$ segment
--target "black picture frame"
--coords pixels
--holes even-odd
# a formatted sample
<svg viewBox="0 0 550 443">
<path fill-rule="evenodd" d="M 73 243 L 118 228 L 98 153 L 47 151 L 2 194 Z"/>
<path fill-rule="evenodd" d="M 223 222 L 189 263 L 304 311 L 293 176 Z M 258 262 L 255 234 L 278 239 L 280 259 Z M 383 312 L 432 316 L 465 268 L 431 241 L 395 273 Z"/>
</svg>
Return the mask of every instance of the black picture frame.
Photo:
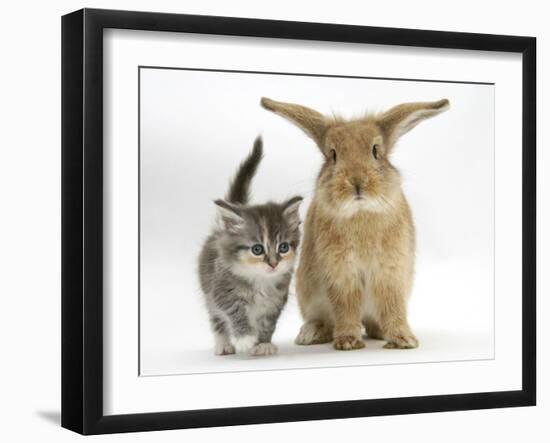
<svg viewBox="0 0 550 443">
<path fill-rule="evenodd" d="M 95 434 L 310 420 L 524 406 L 536 405 L 536 38 L 525 37 L 417 30 L 237 18 L 89 9 L 83 9 L 62 17 L 62 426 L 82 434 Z M 103 276 L 103 120 L 103 30 L 108 28 L 325 41 L 518 53 L 522 55 L 523 78 L 522 117 L 522 212 L 522 390 L 511 391 L 315 403 L 119 415 L 103 415 L 103 296 L 102 292 Z"/>
</svg>

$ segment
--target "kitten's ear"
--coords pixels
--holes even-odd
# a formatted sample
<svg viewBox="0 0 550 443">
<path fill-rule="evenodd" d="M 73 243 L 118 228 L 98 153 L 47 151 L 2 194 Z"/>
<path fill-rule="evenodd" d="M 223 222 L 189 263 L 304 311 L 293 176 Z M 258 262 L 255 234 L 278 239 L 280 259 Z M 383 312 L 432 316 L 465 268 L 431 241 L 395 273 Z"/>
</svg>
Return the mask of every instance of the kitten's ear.
<svg viewBox="0 0 550 443">
<path fill-rule="evenodd" d="M 303 197 L 299 196 L 295 196 L 290 199 L 283 204 L 283 215 L 289 222 L 292 228 L 296 228 L 300 225 L 299 208 L 303 200 Z"/>
<path fill-rule="evenodd" d="M 244 224 L 245 222 L 242 216 L 240 208 L 237 206 L 220 199 L 214 201 L 218 208 L 218 212 L 220 220 L 224 229 L 229 232 L 234 233 L 238 231 Z"/>
</svg>

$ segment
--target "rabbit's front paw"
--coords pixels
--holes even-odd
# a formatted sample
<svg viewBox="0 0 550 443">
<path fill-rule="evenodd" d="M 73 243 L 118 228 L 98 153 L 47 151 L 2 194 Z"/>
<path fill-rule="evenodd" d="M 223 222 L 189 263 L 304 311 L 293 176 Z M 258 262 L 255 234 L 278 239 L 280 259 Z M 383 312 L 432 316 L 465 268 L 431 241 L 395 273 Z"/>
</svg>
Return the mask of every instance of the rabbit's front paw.
<svg viewBox="0 0 550 443">
<path fill-rule="evenodd" d="M 327 326 L 323 323 L 319 321 L 309 321 L 302 326 L 298 335 L 295 340 L 295 344 L 300 345 L 309 345 L 327 343 L 332 341 L 332 330 Z"/>
<path fill-rule="evenodd" d="M 362 339 L 352 336 L 339 336 L 334 338 L 334 348 L 338 350 L 351 350 L 364 348 L 366 346 L 364 341 Z"/>
<path fill-rule="evenodd" d="M 411 332 L 407 333 L 396 334 L 388 339 L 388 342 L 384 346 L 384 348 L 389 349 L 410 349 L 417 348 L 419 344 L 418 340 Z"/>
</svg>

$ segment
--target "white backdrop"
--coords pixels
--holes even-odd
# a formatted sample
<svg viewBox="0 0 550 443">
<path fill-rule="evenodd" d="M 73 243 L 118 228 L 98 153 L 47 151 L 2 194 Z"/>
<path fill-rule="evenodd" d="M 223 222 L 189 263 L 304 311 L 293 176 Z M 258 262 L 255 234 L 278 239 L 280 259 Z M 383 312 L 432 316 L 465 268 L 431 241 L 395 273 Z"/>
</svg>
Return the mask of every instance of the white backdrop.
<svg viewBox="0 0 550 443">
<path fill-rule="evenodd" d="M 493 340 L 494 170 L 494 86 L 471 84 L 217 72 L 142 68 L 140 76 L 141 186 L 141 375 L 148 375 L 409 362 L 486 359 L 494 356 Z M 299 129 L 259 106 L 261 95 L 308 105 L 328 115 L 334 112 L 347 117 L 385 109 L 402 102 L 450 99 L 451 110 L 418 126 L 398 144 L 392 162 L 402 171 L 404 187 L 412 208 L 418 231 L 416 284 L 412 296 L 410 320 L 422 344 L 418 350 L 405 352 L 381 350 L 382 342 L 369 342 L 369 350 L 350 353 L 334 352 L 329 345 L 297 347 L 292 343 L 301 323 L 293 290 L 273 340 L 281 346 L 280 356 L 255 360 L 241 355 L 214 358 L 210 329 L 197 277 L 197 257 L 213 223 L 216 212 L 212 200 L 223 197 L 238 164 L 248 154 L 255 136 L 263 134 L 265 157 L 252 185 L 254 201 L 282 200 L 297 194 L 303 194 L 302 219 L 310 202 L 317 173 L 322 163 L 320 151 Z"/>
<path fill-rule="evenodd" d="M 60 15 L 83 6 L 151 10 L 154 5 L 144 0 L 112 0 L 109 4 L 95 0 L 84 2 L 57 0 L 51 2 L 31 1 L 5 4 L 4 15 L 10 18 L 0 30 L 5 68 L 0 71 L 1 113 L 3 119 L 0 170 L 0 192 L 5 216 L 0 219 L 2 249 L 0 261 L 3 270 L 0 282 L 4 306 L 0 313 L 0 329 L 3 347 L 0 383 L 2 393 L 0 412 L 5 419 L 0 434 L 5 441 L 22 442 L 33 440 L 63 442 L 84 441 L 83 437 L 59 428 L 60 392 L 60 120 Z M 167 12 L 241 16 L 311 21 L 538 36 L 538 73 L 539 149 L 547 131 L 543 124 L 549 119 L 550 89 L 541 87 L 542 80 L 549 72 L 549 35 L 544 4 L 531 0 L 516 4 L 481 2 L 472 0 L 443 4 L 434 0 L 379 2 L 370 4 L 348 1 L 309 4 L 286 0 L 275 2 L 203 0 L 183 3 L 170 0 L 157 0 L 153 9 Z M 344 433 L 372 439 L 440 442 L 442 438 L 451 443 L 472 440 L 515 442 L 520 440 L 543 441 L 548 438 L 546 419 L 549 413 L 550 386 L 543 377 L 539 382 L 539 407 L 398 416 L 148 433 L 95 437 L 94 441 L 178 442 L 182 440 L 201 441 L 278 442 L 293 439 L 314 437 L 318 441 L 335 441 Z M 548 322 L 539 322 L 539 372 L 549 371 L 548 347 L 543 345 L 550 337 Z M 545 196 L 549 195 L 549 181 L 541 177 L 550 173 L 549 155 L 540 155 L 539 160 L 539 186 Z M 547 264 L 550 238 L 545 231 L 540 242 L 539 271 Z M 548 225 L 549 199 L 539 197 L 539 222 Z M 539 293 L 548 293 L 548 274 L 540 274 Z M 540 297 L 539 312 L 547 312 L 548 301 Z M 22 32 L 20 17 L 33 32 Z"/>
</svg>

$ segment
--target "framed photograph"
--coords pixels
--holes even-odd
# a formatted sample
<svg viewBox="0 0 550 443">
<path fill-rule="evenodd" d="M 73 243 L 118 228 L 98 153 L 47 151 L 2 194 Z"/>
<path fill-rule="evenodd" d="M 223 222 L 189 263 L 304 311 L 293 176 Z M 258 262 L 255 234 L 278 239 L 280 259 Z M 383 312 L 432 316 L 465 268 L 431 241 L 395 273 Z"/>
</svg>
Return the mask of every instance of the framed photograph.
<svg viewBox="0 0 550 443">
<path fill-rule="evenodd" d="M 84 9 L 62 17 L 62 426 L 83 434 L 93 434 L 536 405 L 536 68 L 535 38 L 236 18 Z"/>
</svg>

